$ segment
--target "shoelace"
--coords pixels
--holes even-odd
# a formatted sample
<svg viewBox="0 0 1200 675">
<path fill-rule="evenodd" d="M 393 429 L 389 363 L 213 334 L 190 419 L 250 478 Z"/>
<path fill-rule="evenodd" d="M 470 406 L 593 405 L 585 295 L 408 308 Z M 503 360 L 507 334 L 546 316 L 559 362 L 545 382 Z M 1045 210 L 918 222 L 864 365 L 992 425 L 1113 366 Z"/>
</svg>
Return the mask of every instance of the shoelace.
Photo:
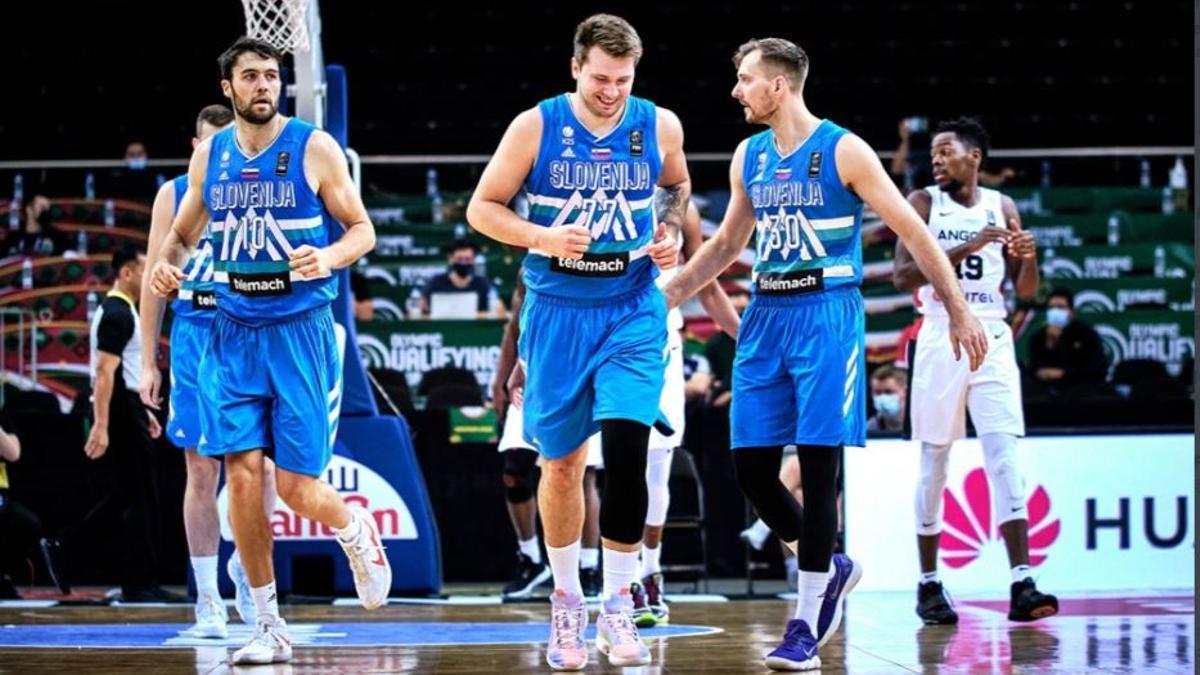
<svg viewBox="0 0 1200 675">
<path fill-rule="evenodd" d="M 552 613 L 552 618 L 555 627 L 556 647 L 561 648 L 578 648 L 580 625 L 579 614 L 578 610 L 570 608 L 555 608 Z"/>
<path fill-rule="evenodd" d="M 202 603 L 199 614 L 199 618 L 216 618 L 221 616 L 221 607 L 216 599 L 210 596 L 206 596 Z"/>
<path fill-rule="evenodd" d="M 356 577 L 362 577 L 366 575 L 366 568 L 365 561 L 375 553 L 383 551 L 385 547 L 381 545 L 377 546 L 371 545 L 370 540 L 363 525 L 357 537 L 351 542 L 347 546 L 353 550 L 354 555 L 350 556 L 350 563 L 353 571 Z"/>
<path fill-rule="evenodd" d="M 255 632 L 247 646 L 256 645 L 260 645 L 273 652 L 278 641 L 278 638 L 272 630 L 273 625 L 261 621 L 257 623 Z"/>
<path fill-rule="evenodd" d="M 623 609 L 621 611 L 604 615 L 612 625 L 614 634 L 618 642 L 624 643 L 637 641 L 637 634 L 636 627 L 629 612 Z"/>
</svg>

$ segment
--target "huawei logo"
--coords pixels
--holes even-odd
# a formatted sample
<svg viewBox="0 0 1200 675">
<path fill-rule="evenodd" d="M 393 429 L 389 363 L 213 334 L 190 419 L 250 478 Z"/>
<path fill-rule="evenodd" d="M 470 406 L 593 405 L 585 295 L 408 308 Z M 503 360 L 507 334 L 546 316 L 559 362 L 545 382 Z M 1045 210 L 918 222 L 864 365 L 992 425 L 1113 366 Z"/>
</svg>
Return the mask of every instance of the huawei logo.
<svg viewBox="0 0 1200 675">
<path fill-rule="evenodd" d="M 993 518 L 990 488 L 984 468 L 975 468 L 964 479 L 962 490 L 963 498 L 958 497 L 948 487 L 944 492 L 944 527 L 939 542 L 942 562 L 951 568 L 963 568 L 980 556 L 987 542 L 1001 539 L 998 527 L 992 524 L 1001 518 Z M 1048 550 L 1058 538 L 1061 528 L 1059 519 L 1050 519 L 1050 499 L 1044 487 L 1038 485 L 1028 500 L 1030 564 L 1036 567 L 1046 559 Z"/>
</svg>

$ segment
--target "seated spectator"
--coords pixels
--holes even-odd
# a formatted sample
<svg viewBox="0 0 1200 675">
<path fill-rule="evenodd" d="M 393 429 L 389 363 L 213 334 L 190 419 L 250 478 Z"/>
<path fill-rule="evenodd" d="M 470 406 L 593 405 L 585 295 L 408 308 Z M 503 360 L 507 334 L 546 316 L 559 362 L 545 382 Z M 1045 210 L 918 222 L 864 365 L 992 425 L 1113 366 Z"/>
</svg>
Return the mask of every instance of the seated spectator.
<svg viewBox="0 0 1200 675">
<path fill-rule="evenodd" d="M 872 373 L 870 387 L 875 414 L 867 421 L 867 433 L 898 433 L 903 431 L 906 412 L 907 374 L 904 370 L 886 365 L 878 368 Z"/>
<path fill-rule="evenodd" d="M 40 519 L 25 507 L 11 499 L 6 465 L 20 460 L 21 445 L 16 435 L 7 432 L 0 427 L 0 542 L 4 542 L 0 549 L 0 599 L 20 599 L 12 575 L 23 575 L 29 573 L 28 560 L 34 550 L 39 547 L 52 581 L 66 592 L 66 587 L 58 570 L 54 553 L 57 549 L 57 542 L 42 537 L 43 528 Z"/>
<path fill-rule="evenodd" d="M 21 229 L 14 232 L 8 232 L 4 242 L 4 255 L 54 256 L 60 255 L 70 247 L 70 236 L 53 226 L 52 219 L 51 204 L 48 198 L 40 194 L 35 194 L 24 206 L 24 216 Z"/>
<path fill-rule="evenodd" d="M 1028 370 L 1035 379 L 1053 389 L 1065 389 L 1076 386 L 1101 383 L 1105 381 L 1108 365 L 1107 360 L 1100 337 L 1093 328 L 1084 322 L 1075 318 L 1073 307 L 1073 292 L 1065 289 L 1055 289 L 1050 293 L 1047 303 L 1045 325 L 1030 338 L 1028 352 Z"/>
<path fill-rule="evenodd" d="M 421 292 L 421 314 L 429 317 L 435 301 L 433 296 L 437 295 L 472 294 L 476 295 L 475 312 L 476 318 L 486 318 L 492 316 L 503 318 L 506 313 L 505 306 L 488 280 L 475 274 L 475 259 L 479 250 L 476 244 L 464 239 L 459 239 L 452 243 L 448 249 L 448 272 L 431 277 Z"/>
</svg>

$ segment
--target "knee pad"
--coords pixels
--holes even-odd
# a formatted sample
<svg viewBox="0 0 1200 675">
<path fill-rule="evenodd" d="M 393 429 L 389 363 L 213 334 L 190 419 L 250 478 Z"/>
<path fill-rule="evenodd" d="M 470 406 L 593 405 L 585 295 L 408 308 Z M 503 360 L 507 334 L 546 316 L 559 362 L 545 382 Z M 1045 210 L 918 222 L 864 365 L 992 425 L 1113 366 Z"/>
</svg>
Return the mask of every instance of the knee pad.
<svg viewBox="0 0 1200 675">
<path fill-rule="evenodd" d="M 1028 515 L 1024 479 L 1017 464 L 1016 449 L 1016 437 L 1010 434 L 996 433 L 982 435 L 980 439 L 983 449 L 986 471 L 990 482 L 994 519 L 997 526 L 1016 520 L 1028 520 Z"/>
<path fill-rule="evenodd" d="M 602 537 L 624 544 L 634 544 L 641 541 L 647 513 L 648 493 L 646 482 L 647 450 L 650 427 L 630 420 L 602 420 L 601 425 L 602 445 L 605 473 L 602 490 L 600 514 L 600 529 Z"/>
<path fill-rule="evenodd" d="M 670 496 L 669 489 L 669 482 L 674 450 L 670 448 L 651 448 L 648 453 L 646 480 L 648 492 L 648 505 L 645 524 L 653 526 L 660 526 L 664 524 L 668 513 Z"/>
<path fill-rule="evenodd" d="M 536 478 L 535 474 L 538 455 L 535 451 L 523 448 L 513 448 L 504 452 L 503 476 L 506 500 L 510 503 L 517 504 L 527 501 L 533 497 L 533 488 Z"/>
<path fill-rule="evenodd" d="M 934 536 L 942 531 L 943 494 L 947 477 L 947 469 L 950 445 L 937 445 L 923 442 L 921 446 L 920 469 L 918 483 L 915 496 L 915 510 L 917 534 L 923 536 Z"/>
</svg>

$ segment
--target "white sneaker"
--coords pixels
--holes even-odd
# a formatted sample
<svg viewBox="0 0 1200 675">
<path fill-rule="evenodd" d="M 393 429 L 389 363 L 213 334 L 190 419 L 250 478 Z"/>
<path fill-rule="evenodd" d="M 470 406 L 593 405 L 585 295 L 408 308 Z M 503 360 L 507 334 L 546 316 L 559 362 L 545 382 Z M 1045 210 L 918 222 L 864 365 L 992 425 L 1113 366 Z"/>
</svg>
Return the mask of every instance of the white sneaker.
<svg viewBox="0 0 1200 675">
<path fill-rule="evenodd" d="M 235 605 L 239 616 L 244 624 L 251 625 L 255 624 L 257 610 L 253 598 L 249 581 L 240 559 L 239 553 L 236 549 L 227 561 L 227 572 L 235 587 Z"/>
<path fill-rule="evenodd" d="M 248 643 L 234 653 L 232 660 L 234 664 L 265 664 L 285 662 L 292 658 L 292 647 L 287 632 L 286 622 L 281 618 L 265 617 L 256 624 L 254 634 Z"/>
<path fill-rule="evenodd" d="M 766 527 L 759 527 L 756 522 L 755 524 L 741 531 L 739 535 L 740 539 L 757 551 L 762 551 L 767 541 L 771 534 L 771 530 Z"/>
<path fill-rule="evenodd" d="M 362 507 L 352 507 L 351 518 L 357 520 L 360 526 L 358 534 L 353 541 L 345 542 L 336 537 L 345 552 L 354 575 L 356 590 L 362 604 L 367 609 L 373 609 L 386 604 L 391 585 L 392 575 L 390 564 L 385 554 L 374 519 Z"/>
<path fill-rule="evenodd" d="M 189 631 L 198 638 L 211 638 L 226 639 L 228 635 L 227 623 L 228 619 L 226 609 L 220 597 L 205 593 L 198 598 L 194 611 L 196 623 Z"/>
</svg>

